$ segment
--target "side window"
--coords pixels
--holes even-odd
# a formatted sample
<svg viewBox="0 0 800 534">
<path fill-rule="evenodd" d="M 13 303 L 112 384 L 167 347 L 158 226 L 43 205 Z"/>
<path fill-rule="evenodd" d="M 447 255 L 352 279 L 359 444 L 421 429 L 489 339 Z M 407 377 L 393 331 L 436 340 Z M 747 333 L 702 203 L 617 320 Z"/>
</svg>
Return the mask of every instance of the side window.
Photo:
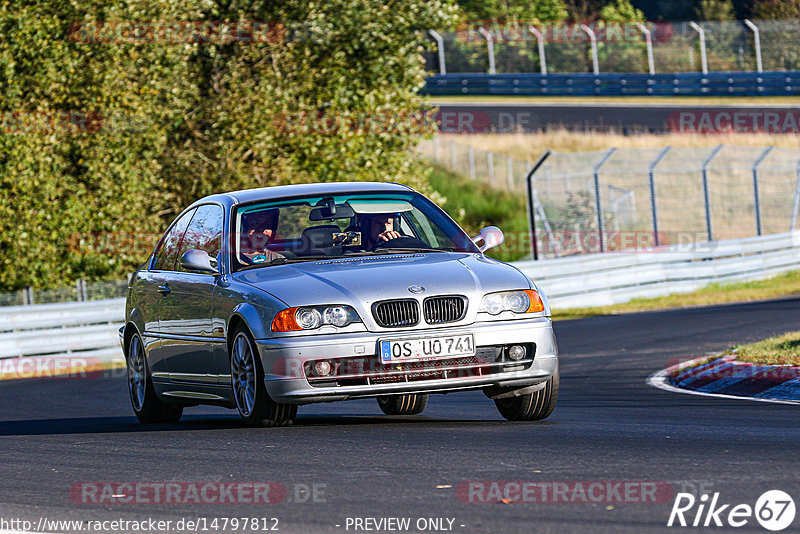
<svg viewBox="0 0 800 534">
<path fill-rule="evenodd" d="M 183 215 L 172 227 L 164 237 L 159 248 L 156 252 L 153 268 L 156 270 L 174 270 L 177 263 L 179 249 L 186 229 L 196 210 L 197 209 L 193 209 Z"/>
<path fill-rule="evenodd" d="M 198 207 L 187 228 L 177 256 L 176 270 L 185 271 L 180 265 L 180 258 L 187 250 L 205 250 L 211 257 L 215 257 L 220 253 L 222 238 L 223 216 L 223 210 L 220 206 L 208 204 Z"/>
</svg>

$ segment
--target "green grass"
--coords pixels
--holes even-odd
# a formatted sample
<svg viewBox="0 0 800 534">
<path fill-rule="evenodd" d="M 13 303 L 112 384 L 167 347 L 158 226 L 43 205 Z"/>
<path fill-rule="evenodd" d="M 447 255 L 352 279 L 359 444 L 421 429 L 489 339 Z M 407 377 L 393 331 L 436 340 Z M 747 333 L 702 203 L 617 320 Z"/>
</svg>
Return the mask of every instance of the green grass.
<svg viewBox="0 0 800 534">
<path fill-rule="evenodd" d="M 625 303 L 609 306 L 582 308 L 574 308 L 563 310 L 553 310 L 554 319 L 571 319 L 599 315 L 608 315 L 662 309 L 691 307 L 769 299 L 796 295 L 800 295 L 800 270 L 788 272 L 766 280 L 721 284 L 715 283 L 693 292 L 646 299 L 635 299 Z"/>
<path fill-rule="evenodd" d="M 527 209 L 525 196 L 519 194 L 493 188 L 480 181 L 474 181 L 436 166 L 430 178 L 431 187 L 446 199 L 442 207 L 472 236 L 477 235 L 480 229 L 486 226 L 493 225 L 502 229 L 506 237 L 506 243 L 492 250 L 487 254 L 502 261 L 515 261 L 529 253 Z"/>
<path fill-rule="evenodd" d="M 738 360 L 757 364 L 778 365 L 783 364 L 800 365 L 800 331 L 794 331 L 758 342 L 746 345 L 737 346 L 735 350 Z"/>
<path fill-rule="evenodd" d="M 606 96 L 602 97 L 592 96 L 491 96 L 469 95 L 456 95 L 452 96 L 425 96 L 426 103 L 437 105 L 448 102 L 505 103 L 521 104 L 526 103 L 537 103 L 541 104 L 550 103 L 620 103 L 624 104 L 633 103 L 662 104 L 701 104 L 716 105 L 739 104 L 751 105 L 770 104 L 784 104 L 797 107 L 797 96 L 734 97 L 715 96 L 711 97 L 673 96 L 658 96 L 654 97 L 640 96 Z"/>
</svg>

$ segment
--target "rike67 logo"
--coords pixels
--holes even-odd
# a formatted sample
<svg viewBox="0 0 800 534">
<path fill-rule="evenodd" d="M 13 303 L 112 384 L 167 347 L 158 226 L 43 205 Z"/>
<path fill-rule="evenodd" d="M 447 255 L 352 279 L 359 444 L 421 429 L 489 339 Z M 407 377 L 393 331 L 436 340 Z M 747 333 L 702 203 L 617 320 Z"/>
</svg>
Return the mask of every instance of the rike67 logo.
<svg viewBox="0 0 800 534">
<path fill-rule="evenodd" d="M 716 492 L 711 496 L 705 493 L 696 498 L 692 493 L 677 493 L 668 521 L 667 526 L 696 527 L 721 527 L 725 526 L 737 528 L 750 524 L 753 517 L 764 528 L 771 531 L 781 531 L 790 526 L 794 520 L 796 511 L 795 504 L 791 496 L 780 490 L 771 490 L 762 494 L 755 502 L 755 507 L 744 503 L 735 505 L 720 502 L 720 493 Z"/>
</svg>

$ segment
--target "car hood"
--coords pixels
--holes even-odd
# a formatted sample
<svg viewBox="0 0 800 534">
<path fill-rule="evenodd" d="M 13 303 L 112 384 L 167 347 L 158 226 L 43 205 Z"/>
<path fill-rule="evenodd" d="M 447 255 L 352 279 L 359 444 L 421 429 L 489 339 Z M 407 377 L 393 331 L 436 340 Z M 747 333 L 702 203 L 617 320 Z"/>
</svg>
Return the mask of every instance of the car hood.
<svg viewBox="0 0 800 534">
<path fill-rule="evenodd" d="M 529 279 L 514 267 L 479 254 L 457 253 L 420 253 L 336 259 L 279 265 L 244 271 L 234 274 L 236 279 L 259 288 L 281 300 L 288 306 L 332 304 L 349 304 L 355 308 L 363 318 L 372 314 L 366 313 L 374 302 L 394 298 L 416 298 L 420 300 L 430 296 L 455 294 L 468 296 L 470 302 L 468 315 L 475 315 L 481 297 L 488 292 L 512 289 L 526 289 L 531 287 Z M 420 295 L 409 291 L 409 286 L 420 286 L 425 289 Z"/>
</svg>

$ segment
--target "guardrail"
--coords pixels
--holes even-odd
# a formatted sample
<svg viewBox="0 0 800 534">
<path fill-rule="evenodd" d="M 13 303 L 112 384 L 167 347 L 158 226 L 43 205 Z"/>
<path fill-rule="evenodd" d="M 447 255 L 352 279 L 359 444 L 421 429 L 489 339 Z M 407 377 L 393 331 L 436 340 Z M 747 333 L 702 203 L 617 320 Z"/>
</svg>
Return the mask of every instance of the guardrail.
<svg viewBox="0 0 800 534">
<path fill-rule="evenodd" d="M 46 355 L 61 356 L 72 356 L 77 355 L 102 361 L 107 361 L 122 357 L 118 336 L 118 329 L 122 326 L 124 319 L 125 300 L 121 298 L 93 301 L 0 307 L 0 359 L 5 358 Z"/>
<path fill-rule="evenodd" d="M 741 239 L 694 244 L 690 247 L 677 245 L 656 248 L 651 252 L 624 252 L 580 255 L 564 258 L 519 262 L 514 264 L 534 280 L 548 297 L 552 307 L 560 309 L 618 304 L 636 298 L 647 298 L 692 291 L 713 283 L 762 279 L 795 269 L 800 269 L 800 230 L 787 233 Z"/>
<path fill-rule="evenodd" d="M 502 95 L 581 96 L 669 96 L 677 95 L 692 96 L 753 96 L 800 95 L 800 71 L 772 71 L 768 72 L 692 72 L 648 74 L 644 73 L 547 73 L 510 73 L 490 74 L 480 73 L 438 74 L 428 77 L 423 92 L 429 95 Z"/>
<path fill-rule="evenodd" d="M 712 282 L 759 279 L 800 268 L 800 231 L 742 239 L 703 243 L 687 249 L 675 246 L 657 248 L 650 252 L 627 252 L 581 255 L 564 258 L 518 262 L 516 266 L 535 280 L 549 298 L 552 306 L 559 309 L 615 304 L 639 297 L 652 297 L 695 290 Z M 103 361 L 109 361 L 122 358 L 117 332 L 124 319 L 124 298 L 94 301 L 5 307 L 0 308 L 0 359 L 43 355 L 74 356 L 78 355 Z"/>
</svg>

